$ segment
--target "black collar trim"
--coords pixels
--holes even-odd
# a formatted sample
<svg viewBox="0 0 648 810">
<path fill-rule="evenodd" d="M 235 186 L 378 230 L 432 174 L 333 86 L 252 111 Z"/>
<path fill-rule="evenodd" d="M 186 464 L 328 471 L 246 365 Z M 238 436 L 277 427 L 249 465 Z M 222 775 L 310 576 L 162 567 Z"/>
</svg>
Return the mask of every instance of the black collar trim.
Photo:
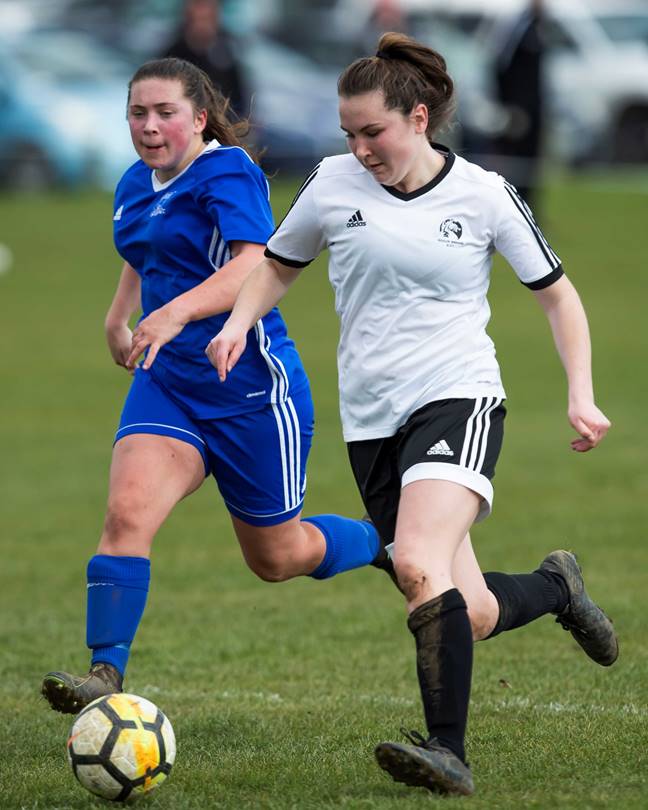
<svg viewBox="0 0 648 810">
<path fill-rule="evenodd" d="M 387 192 L 401 200 L 408 201 L 415 199 L 427 193 L 441 182 L 449 173 L 455 161 L 455 155 L 450 149 L 440 144 L 432 143 L 433 148 L 445 157 L 445 164 L 439 173 L 427 184 L 411 192 L 403 192 L 393 187 L 381 185 Z"/>
</svg>

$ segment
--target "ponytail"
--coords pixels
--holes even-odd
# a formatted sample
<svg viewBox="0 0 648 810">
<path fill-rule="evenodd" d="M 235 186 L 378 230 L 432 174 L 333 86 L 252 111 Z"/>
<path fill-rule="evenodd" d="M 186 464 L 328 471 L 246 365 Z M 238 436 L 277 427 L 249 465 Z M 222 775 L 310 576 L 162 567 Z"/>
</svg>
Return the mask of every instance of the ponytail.
<svg viewBox="0 0 648 810">
<path fill-rule="evenodd" d="M 401 33 L 389 32 L 381 36 L 375 56 L 358 59 L 346 68 L 338 79 L 338 94 L 346 98 L 374 91 L 382 91 L 386 108 L 399 110 L 407 116 L 417 104 L 424 103 L 428 111 L 427 137 L 431 142 L 435 133 L 449 122 L 455 110 L 454 83 L 447 72 L 445 59 L 437 52 Z"/>
</svg>

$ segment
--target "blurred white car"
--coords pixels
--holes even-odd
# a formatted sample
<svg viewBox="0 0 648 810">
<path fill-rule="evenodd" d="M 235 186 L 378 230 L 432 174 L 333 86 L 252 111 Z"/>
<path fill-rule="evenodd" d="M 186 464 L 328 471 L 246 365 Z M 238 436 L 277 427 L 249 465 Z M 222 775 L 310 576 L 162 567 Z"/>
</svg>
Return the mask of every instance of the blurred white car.
<svg viewBox="0 0 648 810">
<path fill-rule="evenodd" d="M 57 185 L 74 186 L 89 183 L 112 190 L 124 169 L 136 158 L 125 118 L 127 86 L 133 67 L 113 52 L 80 33 L 54 29 L 27 28 L 23 30 L 0 27 L 0 101 L 2 108 L 0 119 L 0 184 L 11 187 L 35 189 Z"/>
<path fill-rule="evenodd" d="M 603 28 L 610 39 L 619 44 L 643 43 L 648 49 L 648 4 L 643 0 L 588 0 L 592 15 Z"/>
<path fill-rule="evenodd" d="M 648 162 L 648 2 L 644 0 L 544 0 L 547 15 L 546 36 L 550 51 L 548 57 L 548 148 L 551 155 L 573 164 L 595 161 L 621 160 L 631 162 Z M 495 133 L 503 118 L 493 103 L 492 70 L 490 62 L 498 28 L 509 18 L 529 6 L 529 0 L 400 0 L 400 5 L 406 16 L 410 33 L 436 48 L 445 55 L 458 89 L 460 118 L 464 127 L 487 136 Z M 351 37 L 357 36 L 367 25 L 374 3 L 370 0 L 336 0 L 334 17 L 340 29 L 345 24 Z"/>
<path fill-rule="evenodd" d="M 545 35 L 549 51 L 547 59 L 549 153 L 573 164 L 588 162 L 626 161 L 631 163 L 648 161 L 648 49 L 639 37 L 630 37 L 631 27 L 636 33 L 648 30 L 648 5 L 619 0 L 615 4 L 581 0 L 545 0 L 546 18 Z M 484 70 L 488 71 L 489 47 L 506 18 L 528 6 L 528 0 L 456 0 L 451 4 L 446 3 L 443 10 L 433 11 L 438 0 L 406 0 L 414 18 L 422 22 L 437 16 L 453 21 L 480 44 L 485 59 Z M 472 85 L 488 96 L 490 88 L 484 86 L 483 80 L 473 76 Z M 472 78 L 464 73 L 460 80 L 468 85 Z M 443 42 L 438 42 L 439 49 L 443 52 Z"/>
<path fill-rule="evenodd" d="M 39 51 L 44 51 L 39 65 L 30 65 L 27 73 L 36 67 L 47 87 L 46 94 L 59 92 L 67 69 L 61 63 L 76 57 L 76 67 L 94 75 L 88 87 L 93 86 L 105 107 L 102 117 L 115 133 L 115 141 L 107 151 L 104 162 L 113 156 L 119 165 L 122 130 L 127 131 L 125 120 L 126 84 L 130 75 L 139 64 L 165 51 L 180 12 L 181 0 L 124 0 L 111 4 L 94 0 L 57 0 L 56 4 L 44 0 L 11 0 L 15 16 L 29 16 L 28 28 L 43 19 L 57 28 L 58 45 L 54 48 L 54 35 L 51 28 L 48 43 L 33 39 L 33 31 L 22 39 L 22 48 L 29 49 L 28 62 L 39 61 Z M 250 94 L 251 141 L 262 153 L 262 164 L 265 170 L 303 173 L 310 170 L 324 155 L 347 150 L 339 125 L 336 83 L 338 70 L 324 68 L 307 57 L 253 31 L 263 18 L 259 5 L 251 4 L 248 10 L 251 19 L 246 26 L 239 17 L 238 56 Z M 116 73 L 111 63 L 121 60 L 127 64 L 126 76 L 118 79 L 116 88 L 117 107 L 104 96 Z M 78 122 L 81 136 L 82 119 L 96 118 L 97 106 L 89 98 L 84 116 Z M 113 172 L 91 158 L 87 163 L 96 167 L 110 185 Z M 229 21 L 233 5 L 240 11 L 245 3 L 222 3 Z M 103 88 L 98 86 L 101 62 L 108 64 Z M 88 53 L 81 59 L 81 43 L 91 43 L 96 55 Z M 123 51 L 118 57 L 108 43 L 118 45 Z M 69 142 L 72 138 L 61 133 L 60 143 Z M 128 140 L 125 151 L 136 158 Z M 2 4 L 0 0 L 0 32 L 2 28 Z M 97 134 L 100 138 L 104 127 L 97 127 Z M 119 124 L 114 122 L 116 114 L 120 116 Z M 78 137 L 73 152 L 78 151 Z"/>
<path fill-rule="evenodd" d="M 262 158 L 264 168 L 268 171 L 279 170 L 302 173 L 310 170 L 326 155 L 347 152 L 347 146 L 339 124 L 337 88 L 337 71 L 323 68 L 304 56 L 266 38 L 252 37 L 242 41 L 241 64 L 252 92 L 250 116 L 256 141 L 259 147 L 266 150 Z"/>
</svg>

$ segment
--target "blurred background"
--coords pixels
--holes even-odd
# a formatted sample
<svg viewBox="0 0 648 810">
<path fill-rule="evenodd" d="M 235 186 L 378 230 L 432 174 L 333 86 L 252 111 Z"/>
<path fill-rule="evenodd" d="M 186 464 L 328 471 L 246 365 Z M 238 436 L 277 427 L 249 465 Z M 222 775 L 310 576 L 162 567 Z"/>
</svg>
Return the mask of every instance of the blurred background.
<svg viewBox="0 0 648 810">
<path fill-rule="evenodd" d="M 125 121 L 126 82 L 136 67 L 149 58 L 172 53 L 190 58 L 211 73 L 230 97 L 237 114 L 251 118 L 253 141 L 264 150 L 264 169 L 302 174 L 324 155 L 345 151 L 337 116 L 336 78 L 343 67 L 356 57 L 374 52 L 378 35 L 385 30 L 403 30 L 444 54 L 457 85 L 458 119 L 442 139 L 467 156 L 500 171 L 523 190 L 538 184 L 538 160 L 570 169 L 648 163 L 648 2 L 641 0 L 427 0 L 175 0 L 0 0 L 0 188 L 36 189 L 92 185 L 110 190 L 134 156 Z"/>
</svg>

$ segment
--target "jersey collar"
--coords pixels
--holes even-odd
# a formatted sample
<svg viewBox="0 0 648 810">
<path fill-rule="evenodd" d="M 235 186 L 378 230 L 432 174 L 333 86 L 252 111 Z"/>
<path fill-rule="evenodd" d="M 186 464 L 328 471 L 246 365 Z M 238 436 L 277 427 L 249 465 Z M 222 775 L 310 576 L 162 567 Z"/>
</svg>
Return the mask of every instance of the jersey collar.
<svg viewBox="0 0 648 810">
<path fill-rule="evenodd" d="M 180 177 L 193 165 L 193 163 L 206 153 L 212 151 L 220 146 L 220 144 L 217 139 L 212 139 L 190 163 L 178 174 L 163 183 L 157 177 L 154 170 L 151 171 L 151 179 L 153 190 L 156 192 L 165 189 L 175 182 Z"/>
<path fill-rule="evenodd" d="M 417 198 L 425 194 L 438 185 L 449 173 L 455 161 L 455 155 L 449 148 L 437 143 L 431 143 L 433 148 L 445 157 L 445 165 L 441 170 L 430 182 L 419 188 L 411 192 L 403 192 L 393 187 L 382 185 L 382 188 L 392 195 L 403 201 L 409 201 Z"/>
</svg>

